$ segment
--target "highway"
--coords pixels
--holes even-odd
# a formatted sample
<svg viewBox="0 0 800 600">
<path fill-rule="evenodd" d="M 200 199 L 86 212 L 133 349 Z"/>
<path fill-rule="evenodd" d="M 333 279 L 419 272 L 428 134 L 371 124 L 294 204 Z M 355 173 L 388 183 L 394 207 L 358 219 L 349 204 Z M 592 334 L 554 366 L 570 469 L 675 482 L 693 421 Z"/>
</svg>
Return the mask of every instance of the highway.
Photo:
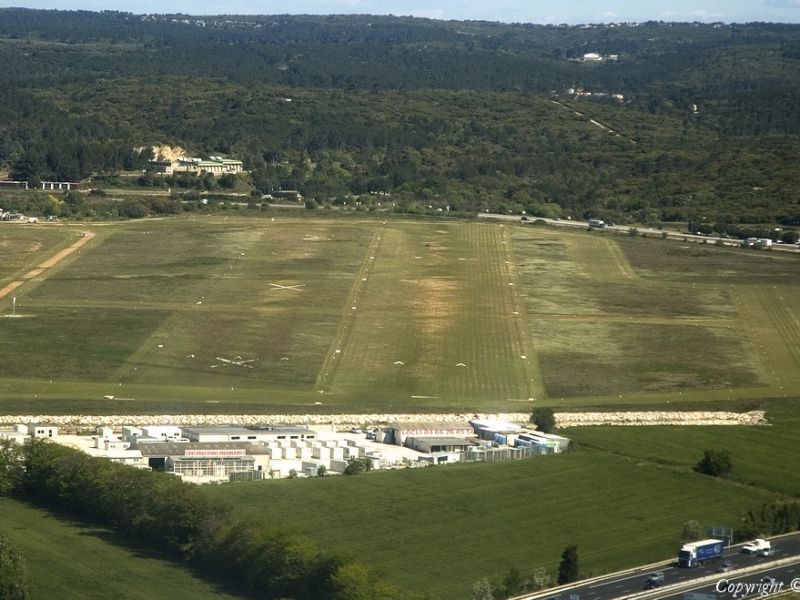
<svg viewBox="0 0 800 600">
<path fill-rule="evenodd" d="M 761 557 L 742 553 L 740 544 L 727 549 L 723 558 L 706 566 L 689 569 L 677 567 L 677 559 L 671 560 L 544 591 L 519 596 L 513 600 L 615 600 L 633 596 L 648 600 L 684 600 L 684 592 L 710 594 L 719 600 L 728 600 L 745 597 L 745 589 L 739 589 L 739 593 L 735 595 L 737 583 L 758 584 L 763 576 L 773 576 L 779 584 L 783 583 L 782 591 L 788 591 L 794 579 L 796 591 L 800 591 L 800 533 L 772 538 L 773 557 Z M 665 574 L 663 587 L 648 591 L 645 586 L 648 574 L 660 570 Z M 718 566 L 724 562 L 732 564 L 729 572 L 717 572 Z M 760 590 L 751 585 L 749 597 L 761 597 Z M 697 585 L 690 585 L 694 581 L 698 581 Z"/>
<path fill-rule="evenodd" d="M 663 229 L 663 230 L 645 227 L 636 227 L 639 234 L 644 234 L 661 237 L 664 232 L 669 240 L 700 242 L 714 244 L 718 241 L 726 246 L 735 247 L 740 247 L 740 240 L 731 238 L 724 238 L 707 235 L 699 235 Z M 530 216 L 527 221 L 522 221 L 520 216 L 491 213 L 478 213 L 478 218 L 494 220 L 509 221 L 532 226 L 533 221 L 541 219 L 549 226 L 589 229 L 589 225 L 587 221 L 564 219 L 553 219 Z M 775 243 L 771 246 L 771 250 L 783 252 L 800 253 L 800 246 L 796 245 Z M 627 234 L 633 226 L 627 225 L 608 225 L 598 231 L 612 231 Z"/>
</svg>

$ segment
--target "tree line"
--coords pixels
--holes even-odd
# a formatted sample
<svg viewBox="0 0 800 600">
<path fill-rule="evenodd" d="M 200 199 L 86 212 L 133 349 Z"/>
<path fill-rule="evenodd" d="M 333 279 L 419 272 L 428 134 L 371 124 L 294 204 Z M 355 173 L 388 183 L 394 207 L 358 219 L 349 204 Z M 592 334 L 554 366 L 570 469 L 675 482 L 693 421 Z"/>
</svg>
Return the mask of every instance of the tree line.
<svg viewBox="0 0 800 600">
<path fill-rule="evenodd" d="M 20 180 L 74 180 L 146 168 L 150 145 L 165 143 L 186 147 L 193 155 L 226 154 L 241 159 L 250 173 L 251 190 L 265 194 L 274 189 L 297 189 L 320 205 L 388 193 L 399 210 L 526 212 L 536 216 L 598 217 L 621 223 L 699 222 L 800 224 L 800 201 L 793 190 L 800 139 L 797 60 L 800 26 L 771 24 L 713 25 L 651 22 L 635 26 L 556 27 L 367 16 L 310 17 L 306 16 L 201 17 L 103 12 L 0 9 L 0 164 Z M 577 99 L 564 94 L 569 87 L 625 95 L 623 104 L 594 96 Z M 589 50 L 619 58 L 590 65 L 576 59 Z M 175 185 L 208 186 L 208 181 L 178 179 Z M 596 127 L 589 119 L 608 125 L 618 136 Z M 748 65 L 731 78 L 732 63 Z M 154 179 L 144 176 L 140 184 L 153 187 Z"/>
<path fill-rule="evenodd" d="M 345 556 L 321 549 L 302 533 L 237 519 L 228 504 L 208 498 L 199 487 L 185 483 L 170 475 L 132 468 L 89 456 L 79 451 L 45 441 L 36 440 L 23 446 L 0 443 L 0 494 L 8 494 L 110 528 L 123 540 L 146 547 L 159 554 L 184 563 L 202 576 L 222 583 L 231 591 L 255 598 L 291 598 L 297 600 L 386 600 L 408 598 L 370 569 Z M 0 542 L 0 559 L 4 549 Z"/>
</svg>

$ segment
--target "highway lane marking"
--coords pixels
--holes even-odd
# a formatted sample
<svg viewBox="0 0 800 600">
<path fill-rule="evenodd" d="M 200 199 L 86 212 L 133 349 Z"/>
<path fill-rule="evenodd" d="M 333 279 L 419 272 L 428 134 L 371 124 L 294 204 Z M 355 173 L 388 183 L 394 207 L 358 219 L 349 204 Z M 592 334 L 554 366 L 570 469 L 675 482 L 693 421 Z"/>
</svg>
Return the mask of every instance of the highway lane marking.
<svg viewBox="0 0 800 600">
<path fill-rule="evenodd" d="M 643 571 L 625 578 L 618 579 L 614 579 L 611 581 L 603 582 L 588 586 L 588 589 L 591 589 L 608 585 L 610 585 L 631 579 L 640 578 L 646 578 L 649 573 L 656 571 L 665 571 L 675 568 L 673 567 L 666 567 L 662 568 L 655 568 L 651 571 Z"/>
</svg>

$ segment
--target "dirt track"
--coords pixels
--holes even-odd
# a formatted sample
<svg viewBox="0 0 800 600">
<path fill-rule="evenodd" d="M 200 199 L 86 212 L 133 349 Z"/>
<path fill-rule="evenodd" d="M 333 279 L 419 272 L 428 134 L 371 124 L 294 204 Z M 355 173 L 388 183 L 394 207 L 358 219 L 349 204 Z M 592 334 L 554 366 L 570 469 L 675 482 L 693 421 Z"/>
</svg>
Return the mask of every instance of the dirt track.
<svg viewBox="0 0 800 600">
<path fill-rule="evenodd" d="M 33 269 L 23 275 L 21 280 L 11 282 L 0 290 L 0 299 L 4 298 L 16 289 L 21 286 L 24 282 L 40 275 L 47 269 L 54 267 L 71 254 L 76 251 L 91 240 L 96 235 L 91 232 L 83 232 L 81 238 L 74 243 L 38 265 Z"/>
</svg>

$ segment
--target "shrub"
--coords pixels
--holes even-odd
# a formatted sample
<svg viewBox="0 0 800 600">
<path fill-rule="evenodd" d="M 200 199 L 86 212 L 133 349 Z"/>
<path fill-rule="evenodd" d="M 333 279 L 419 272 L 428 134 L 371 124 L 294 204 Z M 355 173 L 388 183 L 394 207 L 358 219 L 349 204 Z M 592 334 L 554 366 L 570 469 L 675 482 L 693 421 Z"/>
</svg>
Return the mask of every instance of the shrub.
<svg viewBox="0 0 800 600">
<path fill-rule="evenodd" d="M 529 420 L 536 425 L 536 429 L 544 433 L 550 433 L 555 427 L 556 423 L 554 414 L 552 409 L 545 407 L 535 407 Z"/>
<path fill-rule="evenodd" d="M 716 477 L 728 475 L 732 469 L 732 460 L 730 454 L 727 450 L 718 451 L 714 450 L 706 450 L 702 459 L 695 465 L 694 470 L 699 473 Z"/>
</svg>

